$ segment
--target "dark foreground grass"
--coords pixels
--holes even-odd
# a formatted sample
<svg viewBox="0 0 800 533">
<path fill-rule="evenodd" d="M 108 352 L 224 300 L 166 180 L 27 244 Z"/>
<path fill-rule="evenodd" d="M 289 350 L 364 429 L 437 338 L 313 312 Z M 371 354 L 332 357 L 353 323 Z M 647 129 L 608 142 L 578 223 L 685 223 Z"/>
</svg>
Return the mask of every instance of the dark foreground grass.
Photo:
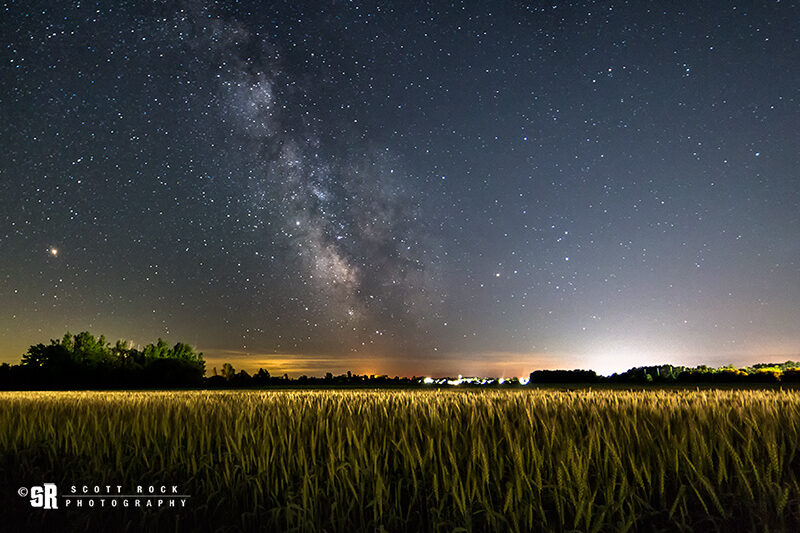
<svg viewBox="0 0 800 533">
<path fill-rule="evenodd" d="M 220 531 L 514 531 L 792 531 L 800 529 L 800 392 L 776 390 L 728 390 L 588 391 L 521 390 L 481 392 L 443 391 L 118 392 L 0 392 L 0 499 L 5 529 L 37 530 Z M 176 486 L 190 497 L 184 509 L 113 508 L 65 508 L 65 494 L 84 485 L 133 492 L 136 486 Z M 59 487 L 59 510 L 34 510 L 17 489 L 52 482 Z"/>
</svg>

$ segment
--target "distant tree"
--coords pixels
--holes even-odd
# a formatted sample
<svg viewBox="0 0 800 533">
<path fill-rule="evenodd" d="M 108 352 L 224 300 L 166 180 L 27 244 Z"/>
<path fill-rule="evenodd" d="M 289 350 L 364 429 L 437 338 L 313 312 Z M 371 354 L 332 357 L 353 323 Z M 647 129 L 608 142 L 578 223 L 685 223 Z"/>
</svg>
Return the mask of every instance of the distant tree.
<svg viewBox="0 0 800 533">
<path fill-rule="evenodd" d="M 235 369 L 231 364 L 227 362 L 223 364 L 221 373 L 222 377 L 226 379 L 227 381 L 231 381 L 235 375 Z"/>
<path fill-rule="evenodd" d="M 25 354 L 23 354 L 21 363 L 23 366 L 38 367 L 43 368 L 52 363 L 52 356 L 51 349 L 53 345 L 49 346 L 40 343 L 36 345 L 31 346 Z"/>
<path fill-rule="evenodd" d="M 269 372 L 262 368 L 260 368 L 252 378 L 251 381 L 254 385 L 259 386 L 263 386 L 269 384 L 271 377 Z"/>
<path fill-rule="evenodd" d="M 144 347 L 143 354 L 146 359 L 156 359 L 166 357 L 169 355 L 169 346 L 163 339 L 159 338 L 156 344 L 150 344 Z"/>
<path fill-rule="evenodd" d="M 113 358 L 120 366 L 124 366 L 128 359 L 129 351 L 129 343 L 119 339 L 111 350 L 111 354 Z"/>
<path fill-rule="evenodd" d="M 180 359 L 193 362 L 198 362 L 202 357 L 202 355 L 195 352 L 194 348 L 187 344 L 178 342 L 168 354 L 168 357 Z"/>
</svg>

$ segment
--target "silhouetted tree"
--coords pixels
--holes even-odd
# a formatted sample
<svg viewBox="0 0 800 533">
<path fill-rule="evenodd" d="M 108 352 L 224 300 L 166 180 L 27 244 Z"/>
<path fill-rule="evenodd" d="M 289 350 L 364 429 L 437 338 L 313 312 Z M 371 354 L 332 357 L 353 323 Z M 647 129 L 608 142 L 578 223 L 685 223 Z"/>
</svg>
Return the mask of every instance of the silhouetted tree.
<svg viewBox="0 0 800 533">
<path fill-rule="evenodd" d="M 196 386 L 202 384 L 205 364 L 200 353 L 196 353 L 191 346 L 179 342 L 172 350 L 161 338 L 156 345 L 150 344 L 141 352 L 131 348 L 129 343 L 120 340 L 112 347 L 102 335 L 96 339 L 90 332 L 82 332 L 73 336 L 68 332 L 59 340 L 51 340 L 50 345 L 39 344 L 31 346 L 22 358 L 21 367 L 25 369 L 24 377 L 32 386 L 45 387 L 83 387 Z"/>
<path fill-rule="evenodd" d="M 232 380 L 235 374 L 235 369 L 231 364 L 227 362 L 223 364 L 221 373 L 222 377 L 228 381 Z"/>
</svg>

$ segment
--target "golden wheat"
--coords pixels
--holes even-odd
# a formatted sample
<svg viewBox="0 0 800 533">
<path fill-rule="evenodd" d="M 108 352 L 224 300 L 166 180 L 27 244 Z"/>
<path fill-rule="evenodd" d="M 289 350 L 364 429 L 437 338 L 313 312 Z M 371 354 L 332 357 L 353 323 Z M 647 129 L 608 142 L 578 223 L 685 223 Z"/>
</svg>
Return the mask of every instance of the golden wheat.
<svg viewBox="0 0 800 533">
<path fill-rule="evenodd" d="M 541 391 L 431 391 L 107 392 L 0 392 L 0 454 L 4 494 L 13 493 L 18 486 L 46 480 L 64 486 L 87 483 L 116 485 L 177 484 L 193 496 L 188 511 L 151 514 L 97 512 L 75 516 L 89 527 L 117 520 L 126 527 L 155 529 L 177 523 L 196 529 L 332 531 L 359 530 L 416 531 L 649 530 L 792 530 L 800 526 L 800 394 L 790 391 Z M 39 515 L 25 518 L 32 527 L 45 520 Z"/>
</svg>

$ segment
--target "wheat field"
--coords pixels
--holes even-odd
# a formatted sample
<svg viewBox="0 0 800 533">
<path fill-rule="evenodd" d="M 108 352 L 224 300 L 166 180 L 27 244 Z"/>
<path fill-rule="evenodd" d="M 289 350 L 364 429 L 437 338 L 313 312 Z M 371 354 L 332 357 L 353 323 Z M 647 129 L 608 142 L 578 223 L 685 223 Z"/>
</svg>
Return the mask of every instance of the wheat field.
<svg viewBox="0 0 800 533">
<path fill-rule="evenodd" d="M 5 519 L 30 530 L 66 525 L 77 530 L 277 531 L 788 531 L 800 529 L 800 393 L 782 390 L 699 390 L 333 391 L 0 392 L 0 481 Z M 179 485 L 191 498 L 184 509 L 82 509 L 32 510 L 16 489 L 42 482 L 55 482 L 61 491 L 73 485 Z"/>
</svg>

